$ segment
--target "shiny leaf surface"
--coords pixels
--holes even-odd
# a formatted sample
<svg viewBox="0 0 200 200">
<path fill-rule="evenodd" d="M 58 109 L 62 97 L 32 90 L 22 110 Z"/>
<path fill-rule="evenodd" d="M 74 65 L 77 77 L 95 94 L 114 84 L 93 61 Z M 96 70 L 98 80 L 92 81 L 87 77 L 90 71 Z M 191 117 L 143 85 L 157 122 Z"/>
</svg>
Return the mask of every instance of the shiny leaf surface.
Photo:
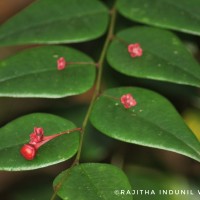
<svg viewBox="0 0 200 200">
<path fill-rule="evenodd" d="M 0 129 L 0 166 L 1 170 L 15 171 L 26 170 L 30 170 L 44 167 L 52 165 L 67 160 L 73 156 L 76 152 L 78 148 L 79 142 L 79 132 L 74 132 L 69 134 L 65 134 L 54 139 L 48 142 L 39 148 L 37 152 L 36 156 L 32 161 L 27 160 L 20 154 L 20 150 L 23 145 L 24 144 L 29 142 L 30 133 L 32 133 L 34 127 L 43 127 L 45 136 L 46 136 L 61 132 L 75 128 L 75 126 L 72 122 L 62 118 L 55 115 L 40 113 L 36 113 L 23 116 L 12 121 L 7 124 Z"/>
<path fill-rule="evenodd" d="M 84 0 L 86 1 L 78 0 L 68 0 L 56 2 L 53 0 L 39 0 L 41 1 L 36 1 L 2 25 L 0 28 L 0 46 L 4 46 L 24 44 L 51 44 L 66 43 L 86 41 L 96 38 L 102 35 L 106 30 L 107 25 L 108 21 L 108 13 L 107 9 L 100 1 L 96 0 Z"/>
<path fill-rule="evenodd" d="M 108 51 L 107 56 L 108 61 L 113 68 L 119 72 L 130 76 L 149 79 L 166 81 L 175 83 L 182 84 L 190 85 L 200 87 L 200 66 L 197 62 L 187 50 L 181 41 L 172 33 L 168 31 L 160 29 L 149 27 L 138 26 L 124 30 L 118 33 L 112 42 Z M 134 57 L 134 58 L 129 55 L 128 48 L 128 44 L 134 44 L 138 42 L 143 50 L 143 53 L 141 57 Z"/>
<path fill-rule="evenodd" d="M 147 24 L 165 28 L 168 28 L 179 31 L 193 34 L 200 35 L 200 28 L 199 24 L 200 24 L 199 0 L 179 0 L 175 1 L 171 0 L 135 0 L 131 1 L 127 0 L 118 0 L 118 4 L 117 6 L 120 13 L 131 20 Z"/>
<path fill-rule="evenodd" d="M 123 172 L 118 168 L 114 166 L 106 164 L 90 163 L 85 164 L 81 164 L 58 175 L 54 181 L 54 186 L 62 180 L 62 184 L 57 194 L 63 199 L 70 199 L 93 200 L 119 200 L 123 199 L 128 200 L 132 200 L 132 195 L 124 195 L 122 196 L 116 193 L 116 188 L 128 190 L 131 190 L 131 188 L 127 178 Z"/>
<path fill-rule="evenodd" d="M 140 88 L 125 87 L 121 88 L 109 89 L 96 101 L 90 118 L 93 125 L 100 131 L 108 136 L 124 142 L 142 145 L 155 148 L 163 149 L 179 153 L 185 155 L 198 161 L 200 161 L 200 143 L 191 131 L 185 124 L 180 116 L 169 101 L 160 95 L 152 91 Z M 122 95 L 129 93 L 137 100 L 137 105 L 126 110 L 119 100 Z"/>
<path fill-rule="evenodd" d="M 90 89 L 93 85 L 95 78 L 95 65 L 91 58 L 81 52 L 71 48 L 66 47 L 54 46 L 47 46 L 43 47 L 38 47 L 29 49 L 21 52 L 0 62 L 0 96 L 17 97 L 35 97 L 56 98 L 74 95 L 82 93 Z M 67 63 L 66 68 L 62 70 L 57 70 L 57 61 L 60 57 L 64 57 Z"/>
</svg>

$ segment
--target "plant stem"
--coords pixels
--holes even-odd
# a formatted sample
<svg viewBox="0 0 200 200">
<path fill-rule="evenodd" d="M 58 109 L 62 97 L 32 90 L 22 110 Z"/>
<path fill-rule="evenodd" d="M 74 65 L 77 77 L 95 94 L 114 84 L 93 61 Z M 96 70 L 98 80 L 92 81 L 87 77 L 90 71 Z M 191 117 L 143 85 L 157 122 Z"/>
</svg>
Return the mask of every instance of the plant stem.
<svg viewBox="0 0 200 200">
<path fill-rule="evenodd" d="M 81 128 L 75 128 L 70 130 L 69 130 L 62 132 L 61 132 L 57 134 L 46 136 L 44 136 L 42 141 L 38 143 L 37 143 L 34 145 L 36 149 L 38 149 L 43 145 L 53 139 L 57 137 L 62 135 L 71 133 L 77 131 L 81 131 Z"/>
<path fill-rule="evenodd" d="M 95 65 L 96 67 L 97 63 L 93 62 L 67 62 L 67 64 L 72 65 Z"/>
<path fill-rule="evenodd" d="M 76 157 L 73 163 L 69 169 L 68 170 L 78 164 L 79 164 L 81 153 L 82 148 L 83 144 L 84 134 L 85 136 L 85 130 L 87 126 L 92 109 L 93 106 L 96 100 L 100 93 L 101 87 L 101 83 L 103 70 L 103 66 L 105 59 L 106 53 L 110 42 L 113 38 L 114 29 L 115 25 L 116 17 L 116 12 L 115 3 L 114 5 L 110 12 L 111 16 L 110 24 L 107 36 L 100 55 L 99 59 L 97 63 L 98 68 L 97 77 L 96 81 L 95 88 L 90 104 L 84 119 L 82 125 L 82 127 L 80 131 L 80 141 L 79 146 Z M 68 174 L 66 170 L 66 174 L 65 174 L 60 182 L 55 186 L 55 190 L 51 200 L 54 200 L 58 191 L 60 188 L 62 184 L 67 177 L 69 173 Z"/>
<path fill-rule="evenodd" d="M 111 19 L 109 28 L 107 36 L 99 59 L 97 63 L 98 63 L 98 71 L 97 75 L 96 84 L 93 96 L 91 101 L 87 112 L 82 125 L 80 140 L 80 143 L 76 158 L 74 164 L 75 165 L 79 163 L 81 153 L 83 142 L 85 131 L 92 109 L 92 108 L 97 97 L 99 96 L 101 88 L 101 83 L 103 70 L 103 66 L 105 59 L 106 54 L 108 47 L 109 44 L 113 37 L 114 30 L 116 18 L 116 10 L 115 5 L 114 5 L 110 12 L 111 14 Z"/>
</svg>

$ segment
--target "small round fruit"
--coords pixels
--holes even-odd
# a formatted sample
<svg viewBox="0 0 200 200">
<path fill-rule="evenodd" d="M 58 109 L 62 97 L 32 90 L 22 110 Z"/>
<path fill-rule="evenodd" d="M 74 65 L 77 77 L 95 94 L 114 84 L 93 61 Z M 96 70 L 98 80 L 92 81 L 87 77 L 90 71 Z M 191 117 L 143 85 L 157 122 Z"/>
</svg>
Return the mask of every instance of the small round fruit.
<svg viewBox="0 0 200 200">
<path fill-rule="evenodd" d="M 23 157 L 27 160 L 33 160 L 36 154 L 36 150 L 34 146 L 30 144 L 24 144 L 21 149 L 20 152 Z"/>
</svg>

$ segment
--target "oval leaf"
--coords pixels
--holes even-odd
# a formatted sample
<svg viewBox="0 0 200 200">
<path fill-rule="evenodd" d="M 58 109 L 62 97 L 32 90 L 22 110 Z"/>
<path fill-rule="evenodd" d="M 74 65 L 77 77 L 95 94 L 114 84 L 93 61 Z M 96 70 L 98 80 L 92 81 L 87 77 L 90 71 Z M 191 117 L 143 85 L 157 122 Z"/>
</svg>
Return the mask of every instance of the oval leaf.
<svg viewBox="0 0 200 200">
<path fill-rule="evenodd" d="M 55 98 L 79 94 L 86 91 L 92 87 L 95 79 L 95 65 L 91 58 L 84 54 L 74 49 L 56 46 L 46 46 L 44 47 L 31 48 L 4 60 L 0 64 L 0 96 L 17 97 L 42 97 Z M 68 64 L 64 70 L 57 70 L 57 61 L 60 57 L 64 57 L 67 62 L 79 62 L 83 64 Z"/>
<path fill-rule="evenodd" d="M 70 0 L 60 1 L 56 3 L 54 0 L 41 0 L 35 2 L 26 8 L 8 21 L 0 27 L 0 45 L 3 46 L 23 44 L 40 44 L 49 43 L 53 44 L 69 42 L 78 42 L 90 40 L 96 38 L 100 36 L 105 32 L 108 22 L 108 13 L 107 9 L 100 1 L 94 0 L 93 1 L 89 0 L 81 1 L 83 0 Z"/>
<path fill-rule="evenodd" d="M 132 1 L 128 0 L 118 0 L 117 6 L 120 13 L 131 20 L 160 27 L 168 28 L 179 31 L 193 34 L 200 35 L 200 28 L 199 24 L 200 24 L 199 0 L 180 0 L 176 1 L 172 0 L 136 0 Z"/>
<path fill-rule="evenodd" d="M 30 133 L 32 133 L 34 127 L 43 127 L 46 136 L 50 135 L 75 128 L 75 125 L 71 122 L 55 115 L 38 113 L 36 114 L 30 114 L 19 118 L 9 123 L 0 129 L 0 170 L 18 171 L 21 170 L 30 170 L 44 167 L 52 165 L 67 160 L 73 156 L 76 152 L 78 148 L 79 144 L 79 133 L 75 132 L 69 134 L 65 134 L 54 139 L 48 142 L 39 148 L 36 156 L 33 160 L 29 161 L 24 159 L 20 153 L 20 150 L 23 145 L 24 144 L 29 142 Z"/>
<path fill-rule="evenodd" d="M 122 31 L 118 33 L 116 37 L 111 44 L 107 54 L 107 58 L 111 66 L 118 71 L 124 74 L 136 77 L 152 79 L 166 81 L 181 84 L 185 84 L 195 86 L 200 86 L 200 66 L 197 62 L 186 49 L 179 39 L 172 33 L 168 31 L 160 29 L 147 27 L 139 27 L 130 28 Z M 143 55 L 140 57 L 131 57 L 128 52 L 128 45 L 132 43 L 139 43 L 143 51 Z"/>
<path fill-rule="evenodd" d="M 54 186 L 62 182 L 62 184 L 57 194 L 63 199 L 70 199 L 93 200 L 119 200 L 123 199 L 128 200 L 132 200 L 132 195 L 122 195 L 124 196 L 119 195 L 116 191 L 122 189 L 131 191 L 131 187 L 125 174 L 118 168 L 114 166 L 106 164 L 89 163 L 85 164 L 81 164 L 60 174 L 54 181 Z"/>
<path fill-rule="evenodd" d="M 182 154 L 192 158 L 200 162 L 200 143 L 183 121 L 172 105 L 163 97 L 152 91 L 140 88 L 126 87 L 128 88 L 119 88 L 107 90 L 96 102 L 95 104 L 90 118 L 93 125 L 101 132 L 113 138 L 130 143 L 168 150 Z M 118 99 L 116 99 L 127 93 L 131 93 L 137 102 L 137 105 L 129 109 L 125 109 Z"/>
</svg>

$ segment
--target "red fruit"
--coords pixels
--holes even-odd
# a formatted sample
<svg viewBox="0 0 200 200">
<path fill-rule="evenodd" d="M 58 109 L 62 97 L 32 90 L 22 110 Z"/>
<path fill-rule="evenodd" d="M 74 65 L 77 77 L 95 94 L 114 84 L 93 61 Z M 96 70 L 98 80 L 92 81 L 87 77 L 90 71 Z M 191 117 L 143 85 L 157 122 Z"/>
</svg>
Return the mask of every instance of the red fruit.
<svg viewBox="0 0 200 200">
<path fill-rule="evenodd" d="M 121 103 L 125 106 L 124 107 L 127 109 L 136 105 L 138 103 L 136 101 L 131 94 L 124 94 L 126 95 L 122 95 L 120 101 L 121 99 Z"/>
<path fill-rule="evenodd" d="M 64 57 L 60 57 L 57 61 L 57 69 L 59 70 L 63 70 L 66 66 L 67 64 Z"/>
<path fill-rule="evenodd" d="M 69 130 L 56 134 L 48 136 L 44 136 L 44 132 L 43 128 L 34 127 L 34 132 L 30 134 L 30 142 L 28 144 L 24 144 L 20 150 L 21 155 L 27 160 L 33 160 L 36 155 L 37 150 L 43 145 L 49 141 L 55 138 L 64 134 L 68 134 L 75 131 L 80 131 L 81 129 L 82 128 L 77 128 Z"/>
<path fill-rule="evenodd" d="M 39 128 L 35 127 L 34 130 L 34 132 L 30 134 L 30 140 L 29 144 L 31 144 L 36 145 L 34 144 L 38 143 L 42 141 L 44 136 L 44 132 L 43 128 Z"/>
<path fill-rule="evenodd" d="M 136 44 L 129 44 L 128 47 L 128 51 L 131 57 L 138 57 L 142 56 L 143 51 L 142 48 L 141 48 L 139 43 L 134 43 Z"/>
<path fill-rule="evenodd" d="M 28 160 L 33 160 L 36 154 L 36 149 L 33 145 L 29 144 L 24 144 L 20 150 L 20 152 L 25 159 Z"/>
</svg>

